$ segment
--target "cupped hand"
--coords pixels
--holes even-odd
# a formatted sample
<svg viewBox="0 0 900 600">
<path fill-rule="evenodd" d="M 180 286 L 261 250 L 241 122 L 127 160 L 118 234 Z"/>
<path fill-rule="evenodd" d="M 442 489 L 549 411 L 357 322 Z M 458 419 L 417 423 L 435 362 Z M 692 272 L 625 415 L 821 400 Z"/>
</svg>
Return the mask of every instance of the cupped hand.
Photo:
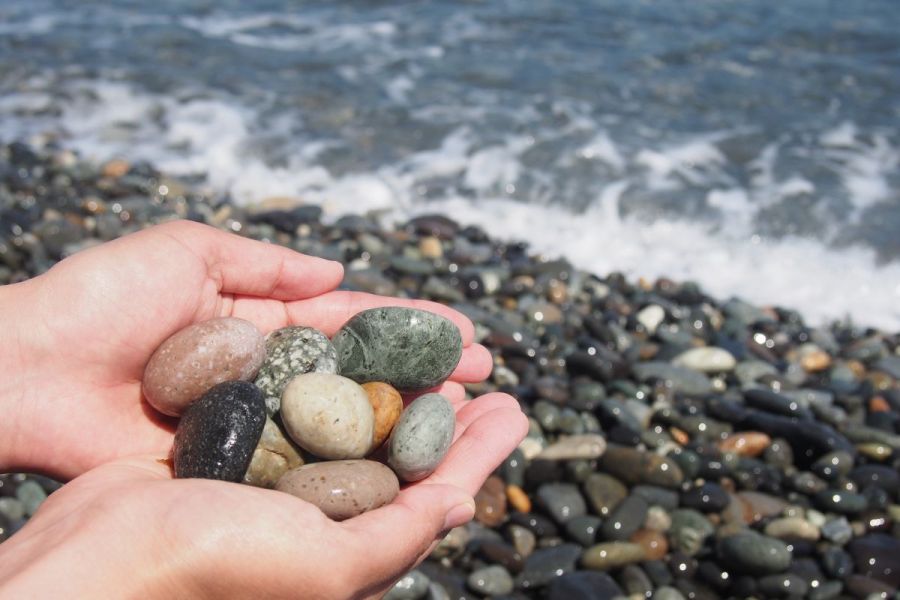
<svg viewBox="0 0 900 600">
<path fill-rule="evenodd" d="M 471 497 L 526 433 L 527 422 L 514 399 L 501 393 L 465 402 L 461 385 L 448 382 L 443 389 L 458 411 L 454 445 L 437 471 L 424 480 L 405 488 L 391 504 L 341 523 L 331 521 L 314 506 L 284 493 L 217 481 L 189 479 L 172 480 L 170 470 L 158 456 L 122 458 L 85 473 L 51 496 L 27 525 L 0 548 L 0 590 L 12 597 L 45 597 L 238 598 L 312 598 L 335 599 L 377 597 L 428 554 L 445 530 L 470 520 L 474 510 Z"/>
<path fill-rule="evenodd" d="M 390 305 L 412 306 L 439 313 L 455 322 L 462 334 L 465 352 L 450 381 L 467 382 L 483 380 L 492 369 L 488 350 L 473 342 L 473 325 L 459 313 L 437 303 L 335 291 L 343 276 L 341 264 L 303 255 L 276 245 L 255 241 L 192 222 L 180 221 L 160 225 L 75 254 L 36 279 L 0 289 L 0 324 L 5 330 L 7 354 L 0 366 L 0 400 L 4 416 L 0 438 L 0 470 L 33 470 L 67 480 L 117 457 L 146 453 L 166 453 L 171 447 L 175 422 L 155 412 L 141 396 L 141 379 L 147 360 L 161 342 L 184 326 L 216 317 L 233 316 L 252 321 L 263 333 L 292 324 L 313 326 L 330 336 L 353 314 L 370 307 Z"/>
</svg>

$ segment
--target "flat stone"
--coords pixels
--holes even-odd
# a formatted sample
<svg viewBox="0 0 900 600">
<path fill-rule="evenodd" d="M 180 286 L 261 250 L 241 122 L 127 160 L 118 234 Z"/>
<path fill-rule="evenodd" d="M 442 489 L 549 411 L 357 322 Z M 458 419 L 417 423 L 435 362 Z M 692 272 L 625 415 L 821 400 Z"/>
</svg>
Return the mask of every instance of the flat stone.
<svg viewBox="0 0 900 600">
<path fill-rule="evenodd" d="M 263 395 L 256 386 L 246 381 L 230 381 L 216 385 L 185 410 L 176 430 L 174 441 L 174 469 L 176 478 L 203 478 L 238 482 L 244 477 L 264 428 L 266 415 Z"/>
<path fill-rule="evenodd" d="M 263 336 L 252 323 L 239 318 L 225 317 L 194 324 L 179 331 L 161 343 L 149 360 L 144 371 L 142 388 L 145 397 L 154 408 L 167 415 L 178 416 L 194 401 L 215 385 L 227 381 L 253 379 L 265 359 L 265 342 Z"/>
<path fill-rule="evenodd" d="M 767 434 L 760 432 L 739 432 L 729 435 L 717 445 L 724 452 L 732 452 L 741 456 L 756 457 L 763 453 L 771 444 L 772 440 Z"/>
<path fill-rule="evenodd" d="M 496 476 L 490 476 L 481 487 L 474 497 L 476 510 L 474 518 L 478 522 L 489 527 L 494 527 L 503 522 L 507 513 L 507 503 L 504 481 Z"/>
<path fill-rule="evenodd" d="M 679 366 L 661 362 L 647 362 L 634 364 L 631 370 L 640 382 L 647 382 L 653 380 L 665 381 L 674 391 L 689 395 L 700 396 L 708 394 L 713 391 L 712 383 L 703 373 Z"/>
<path fill-rule="evenodd" d="M 775 574 L 762 577 L 757 582 L 759 590 L 765 598 L 802 598 L 808 593 L 809 586 L 805 580 L 799 576 L 794 574 Z"/>
<path fill-rule="evenodd" d="M 350 319 L 335 336 L 333 341 L 338 353 L 339 371 L 342 375 L 359 382 L 381 381 L 386 382 L 403 392 L 420 391 L 434 387 L 446 380 L 458 364 L 462 351 L 462 340 L 458 328 L 448 319 L 426 311 L 397 307 L 386 307 L 362 311 Z"/>
<path fill-rule="evenodd" d="M 455 413 L 449 401 L 442 394 L 430 393 L 419 397 L 410 404 L 402 414 L 391 434 L 388 444 L 388 463 L 403 481 L 418 481 L 430 475 L 438 466 L 447 454 L 451 445 L 456 423 Z"/>
<path fill-rule="evenodd" d="M 684 478 L 683 473 L 678 465 L 670 458 L 624 446 L 609 446 L 601 459 L 601 468 L 626 483 L 633 484 L 643 483 L 668 488 L 674 488 L 680 485 Z"/>
<path fill-rule="evenodd" d="M 586 550 L 582 557 L 581 564 L 587 569 L 603 571 L 609 571 L 630 564 L 636 563 L 646 559 L 645 547 L 637 543 L 617 541 L 597 544 Z"/>
<path fill-rule="evenodd" d="M 869 503 L 864 495 L 842 490 L 825 489 L 816 494 L 814 498 L 816 503 L 823 511 L 849 515 L 855 515 L 865 510 Z"/>
<path fill-rule="evenodd" d="M 773 520 L 768 523 L 764 529 L 764 533 L 768 536 L 779 539 L 799 539 L 811 541 L 819 541 L 820 535 L 820 529 L 801 517 L 786 517 Z"/>
<path fill-rule="evenodd" d="M 763 519 L 780 515 L 787 508 L 788 503 L 781 498 L 760 492 L 750 491 L 741 491 L 736 495 L 744 505 L 745 511 L 745 522 L 750 525 Z"/>
<path fill-rule="evenodd" d="M 575 517 L 585 515 L 587 511 L 585 500 L 576 485 L 567 483 L 547 483 L 539 487 L 536 494 L 538 502 L 555 521 L 562 524 Z"/>
<path fill-rule="evenodd" d="M 602 525 L 600 531 L 601 539 L 609 541 L 621 541 L 628 540 L 643 524 L 649 508 L 647 501 L 642 497 L 632 494 L 619 503 Z"/>
<path fill-rule="evenodd" d="M 259 442 L 253 452 L 249 466 L 243 478 L 243 482 L 250 485 L 267 488 L 273 488 L 281 476 L 289 470 L 302 466 L 304 462 L 299 449 L 287 436 L 276 422 L 267 416 Z"/>
<path fill-rule="evenodd" d="M 323 373 L 306 373 L 293 378 L 285 389 L 282 398 L 281 415 L 286 431 L 294 441 L 304 449 L 321 458 L 333 460 L 363 458 L 371 449 L 374 430 L 374 412 L 364 389 L 355 382 L 339 375 Z"/>
<path fill-rule="evenodd" d="M 737 363 L 733 355 L 726 350 L 716 347 L 710 346 L 706 347 L 693 348 L 682 353 L 675 358 L 672 362 L 674 365 L 705 373 L 716 373 L 734 370 Z"/>
<path fill-rule="evenodd" d="M 279 479 L 275 489 L 295 496 L 316 506 L 330 518 L 336 520 L 344 520 L 385 505 L 391 502 L 399 492 L 399 482 L 395 474 L 386 466 L 376 461 L 362 460 L 342 460 L 315 463 L 299 467 L 288 472 Z"/>
<path fill-rule="evenodd" d="M 782 572 L 787 569 L 791 561 L 791 552 L 783 542 L 754 532 L 744 532 L 719 539 L 718 544 L 718 555 L 722 565 L 743 574 L 752 575 L 762 575 Z"/>
<path fill-rule="evenodd" d="M 280 409 L 281 397 L 284 389 L 293 377 L 309 372 L 337 374 L 337 353 L 330 340 L 321 332 L 312 328 L 300 326 L 292 326 L 273 331 L 266 337 L 265 344 L 266 355 L 254 382 L 263 392 L 266 398 L 267 411 L 271 417 Z"/>
<path fill-rule="evenodd" d="M 511 593 L 514 588 L 514 583 L 513 579 L 507 570 L 501 566 L 493 565 L 472 572 L 467 579 L 467 583 L 470 588 L 477 593 L 484 595 L 491 596 L 503 595 Z"/>
<path fill-rule="evenodd" d="M 579 545 L 565 543 L 557 546 L 537 550 L 527 558 L 523 570 L 515 579 L 516 586 L 524 590 L 529 590 L 545 586 L 556 578 L 568 573 L 575 571 L 576 564 L 583 551 Z"/>
<path fill-rule="evenodd" d="M 403 401 L 399 392 L 388 384 L 381 382 L 369 382 L 361 385 L 366 392 L 373 409 L 375 418 L 375 425 L 372 449 L 378 449 L 388 437 L 399 419 L 403 409 Z"/>
<path fill-rule="evenodd" d="M 593 512 L 601 517 L 605 517 L 629 494 L 626 486 L 613 476 L 603 473 L 594 473 L 587 477 L 583 485 L 584 492 Z"/>
<path fill-rule="evenodd" d="M 606 441 L 601 435 L 595 434 L 578 434 L 580 435 L 563 436 L 553 443 L 545 448 L 537 455 L 537 459 L 548 460 L 588 460 L 600 457 L 606 449 Z"/>
</svg>

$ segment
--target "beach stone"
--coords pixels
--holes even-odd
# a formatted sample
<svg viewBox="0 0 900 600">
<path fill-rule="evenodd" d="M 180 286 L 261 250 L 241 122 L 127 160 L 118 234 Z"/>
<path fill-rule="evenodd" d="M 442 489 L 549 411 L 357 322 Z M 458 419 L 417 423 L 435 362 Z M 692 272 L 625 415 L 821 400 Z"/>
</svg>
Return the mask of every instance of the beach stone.
<svg viewBox="0 0 900 600">
<path fill-rule="evenodd" d="M 682 492 L 680 499 L 681 506 L 698 510 L 705 512 L 720 512 L 726 508 L 730 502 L 730 498 L 728 494 L 722 487 L 717 484 L 709 482 Z"/>
<path fill-rule="evenodd" d="M 532 504 L 528 495 L 520 486 L 509 484 L 506 487 L 506 495 L 509 505 L 515 510 L 524 513 L 531 512 Z"/>
<path fill-rule="evenodd" d="M 382 381 L 388 383 L 402 392 L 414 392 L 434 387 L 446 380 L 458 364 L 462 351 L 462 340 L 458 328 L 448 319 L 427 311 L 398 307 L 385 307 L 362 311 L 350 319 L 335 335 L 333 342 L 338 354 L 339 372 L 344 376 L 359 382 Z"/>
<path fill-rule="evenodd" d="M 815 526 L 803 518 L 797 517 L 786 517 L 772 520 L 765 526 L 764 531 L 765 535 L 779 539 L 799 539 L 811 541 L 818 541 L 821 535 L 818 527 Z"/>
<path fill-rule="evenodd" d="M 281 399 L 284 389 L 293 377 L 310 372 L 337 374 L 337 352 L 329 339 L 321 332 L 313 328 L 300 326 L 291 326 L 272 331 L 265 339 L 265 357 L 254 382 L 265 394 L 268 415 L 274 415 L 280 408 Z"/>
<path fill-rule="evenodd" d="M 9 522 L 16 522 L 22 520 L 26 514 L 26 508 L 24 502 L 15 497 L 0 497 L 0 512 Z"/>
<path fill-rule="evenodd" d="M 600 457 L 606 448 L 606 440 L 599 434 L 577 434 L 579 435 L 563 436 L 542 450 L 536 458 L 543 460 L 588 460 Z"/>
<path fill-rule="evenodd" d="M 636 316 L 637 321 L 646 329 L 649 334 L 654 334 L 659 326 L 665 319 L 665 310 L 659 305 L 652 304 L 645 307 L 638 312 Z"/>
<path fill-rule="evenodd" d="M 868 504 L 866 497 L 860 494 L 843 490 L 826 489 L 817 493 L 814 498 L 819 508 L 827 512 L 831 512 L 848 515 L 854 515 L 863 511 L 867 508 Z"/>
<path fill-rule="evenodd" d="M 679 504 L 679 495 L 677 491 L 656 486 L 644 485 L 638 485 L 631 488 L 631 493 L 645 499 L 649 505 L 661 507 L 667 510 L 673 510 L 677 508 Z"/>
<path fill-rule="evenodd" d="M 750 524 L 757 522 L 763 519 L 780 515 L 787 508 L 788 503 L 781 498 L 760 492 L 746 490 L 738 492 L 737 496 L 744 505 L 745 511 L 745 523 Z"/>
<path fill-rule="evenodd" d="M 646 500 L 639 496 L 632 494 L 625 498 L 610 514 L 601 527 L 600 531 L 601 539 L 612 541 L 618 540 L 622 541 L 627 540 L 641 527 L 646 518 L 649 506 Z"/>
<path fill-rule="evenodd" d="M 487 563 L 500 565 L 510 573 L 520 573 L 524 565 L 524 557 L 511 546 L 501 541 L 496 541 L 489 539 L 480 539 L 472 546 L 477 548 L 477 553 L 479 557 L 484 559 Z"/>
<path fill-rule="evenodd" d="M 853 467 L 854 461 L 854 457 L 845 451 L 836 451 L 825 454 L 810 465 L 810 471 L 822 478 L 828 481 L 833 481 L 847 475 Z"/>
<path fill-rule="evenodd" d="M 305 465 L 285 473 L 278 481 L 275 489 L 295 496 L 314 505 L 333 520 L 344 520 L 385 505 L 391 502 L 399 492 L 399 483 L 395 474 L 386 466 L 376 461 L 362 460 L 336 460 Z"/>
<path fill-rule="evenodd" d="M 256 447 L 253 452 L 250 463 L 243 478 L 243 483 L 266 488 L 273 488 L 283 474 L 304 464 L 299 448 L 289 439 L 276 422 L 270 418 L 266 417 L 262 433 Z"/>
<path fill-rule="evenodd" d="M 894 469 L 881 465 L 868 464 L 856 467 L 851 470 L 848 475 L 850 479 L 863 489 L 867 487 L 877 487 L 891 494 L 897 495 L 900 490 L 900 474 Z"/>
<path fill-rule="evenodd" d="M 399 392 L 388 384 L 381 382 L 369 382 L 362 385 L 373 408 L 375 421 L 372 450 L 379 448 L 389 436 L 398 421 L 403 410 L 403 401 Z"/>
<path fill-rule="evenodd" d="M 684 478 L 683 474 L 679 466 L 670 458 L 628 447 L 610 445 L 601 459 L 601 469 L 622 481 L 632 485 L 641 483 L 668 488 L 674 488 L 680 485 Z"/>
<path fill-rule="evenodd" d="M 265 358 L 265 340 L 256 327 L 248 321 L 231 317 L 224 317 L 193 324 L 179 331 L 161 343 L 149 360 L 144 370 L 142 388 L 144 395 L 151 406 L 166 415 L 180 416 L 190 403 L 198 399 L 213 386 L 226 381 L 241 380 L 251 380 L 257 373 Z"/>
<path fill-rule="evenodd" d="M 762 577 L 757 582 L 758 590 L 762 593 L 764 598 L 801 598 L 805 596 L 809 590 L 809 586 L 805 580 L 798 575 L 790 574 L 775 574 Z"/>
<path fill-rule="evenodd" d="M 628 489 L 617 479 L 604 473 L 594 473 L 587 477 L 583 485 L 584 493 L 594 513 L 602 517 L 607 517 L 628 494 Z"/>
<path fill-rule="evenodd" d="M 472 572 L 467 579 L 467 583 L 470 588 L 477 593 L 488 596 L 495 596 L 508 594 L 512 592 L 514 588 L 514 582 L 509 572 L 501 566 L 493 565 Z"/>
<path fill-rule="evenodd" d="M 648 529 L 640 529 L 633 534 L 629 541 L 641 545 L 644 549 L 646 560 L 659 560 L 665 557 L 668 552 L 668 542 L 666 536 L 661 532 Z"/>
<path fill-rule="evenodd" d="M 567 534 L 575 541 L 584 546 L 589 546 L 594 544 L 597 540 L 597 535 L 603 520 L 593 515 L 581 515 L 570 519 L 565 523 L 564 527 Z"/>
<path fill-rule="evenodd" d="M 282 398 L 281 414 L 285 429 L 290 436 L 300 447 L 321 458 L 333 460 L 363 458 L 372 447 L 375 420 L 374 412 L 364 389 L 355 382 L 339 375 L 324 373 L 306 373 L 293 378 L 285 388 Z"/>
<path fill-rule="evenodd" d="M 504 481 L 496 476 L 489 476 L 474 497 L 475 505 L 475 520 L 489 527 L 494 527 L 503 522 L 507 513 L 507 504 Z"/>
<path fill-rule="evenodd" d="M 828 522 L 820 528 L 822 536 L 835 544 L 842 545 L 846 544 L 853 537 L 853 530 L 846 517 L 842 516 Z"/>
<path fill-rule="evenodd" d="M 647 362 L 645 363 L 638 363 L 632 366 L 632 371 L 639 381 L 644 382 L 655 380 L 666 382 L 674 391 L 693 396 L 700 396 L 708 394 L 713 391 L 712 383 L 706 375 L 688 368 L 661 362 Z"/>
<path fill-rule="evenodd" d="M 539 486 L 536 495 L 539 505 L 558 523 L 563 524 L 572 518 L 584 515 L 587 511 L 586 503 L 577 486 L 569 483 L 549 483 Z"/>
<path fill-rule="evenodd" d="M 203 478 L 238 482 L 244 477 L 264 428 L 266 419 L 265 404 L 261 391 L 254 384 L 244 381 L 229 381 L 215 385 L 184 411 L 175 433 L 173 454 L 175 477 L 180 478 Z"/>
<path fill-rule="evenodd" d="M 507 538 L 512 544 L 516 551 L 522 556 L 527 558 L 535 549 L 537 541 L 534 533 L 527 528 L 520 525 L 510 524 L 506 529 Z"/>
<path fill-rule="evenodd" d="M 455 428 L 456 420 L 455 412 L 449 401 L 442 394 L 430 393 L 419 397 L 410 404 L 402 414 L 392 432 L 388 442 L 388 463 L 403 481 L 419 481 L 431 474 L 443 460 L 450 448 Z"/>
<path fill-rule="evenodd" d="M 572 573 L 565 574 L 553 580 L 546 589 L 546 600 L 611 600 L 624 597 L 625 593 L 611 576 L 601 572 L 593 572 L 580 571 Z"/>
<path fill-rule="evenodd" d="M 704 514 L 696 510 L 684 508 L 671 512 L 671 526 L 668 532 L 669 543 L 672 548 L 683 553 L 688 556 L 693 556 L 699 553 L 705 542 L 715 531 L 714 526 Z"/>
<path fill-rule="evenodd" d="M 543 587 L 556 578 L 568 573 L 575 571 L 576 563 L 582 553 L 582 548 L 575 544 L 566 543 L 556 546 L 537 550 L 526 559 L 522 572 L 517 575 L 515 579 L 516 587 L 527 590 Z"/>
<path fill-rule="evenodd" d="M 791 552 L 783 542 L 754 532 L 744 532 L 719 539 L 717 548 L 719 560 L 723 566 L 748 575 L 762 575 L 782 572 L 787 569 L 791 561 Z"/>
<path fill-rule="evenodd" d="M 431 582 L 427 576 L 418 570 L 413 570 L 402 576 L 384 596 L 382 600 L 420 600 L 425 597 Z"/>
<path fill-rule="evenodd" d="M 32 479 L 27 479 L 17 486 L 15 494 L 16 499 L 20 501 L 26 515 L 30 517 L 36 513 L 39 508 L 47 498 L 48 496 L 42 486 Z"/>
<path fill-rule="evenodd" d="M 676 588 L 667 585 L 658 587 L 654 592 L 652 596 L 652 600 L 685 600 L 685 596 Z"/>
<path fill-rule="evenodd" d="M 853 559 L 858 573 L 872 578 L 896 588 L 900 587 L 900 541 L 895 537 L 880 533 L 873 533 L 853 540 L 847 545 L 847 549 Z"/>
<path fill-rule="evenodd" d="M 666 532 L 671 528 L 672 520 L 669 511 L 660 506 L 651 506 L 648 511 L 648 513 L 643 526 L 647 529 L 662 532 Z"/>
<path fill-rule="evenodd" d="M 760 432 L 739 432 L 729 435 L 717 445 L 722 452 L 732 452 L 740 456 L 757 457 L 764 452 L 771 445 L 772 441 L 770 437 L 764 433 Z"/>
<path fill-rule="evenodd" d="M 734 370 L 737 363 L 733 355 L 726 350 L 716 347 L 709 346 L 690 349 L 677 356 L 672 362 L 674 365 L 705 373 L 716 373 Z"/>
<path fill-rule="evenodd" d="M 584 551 L 581 561 L 582 565 L 587 569 L 606 571 L 612 570 L 630 564 L 640 562 L 646 558 L 645 550 L 642 545 L 630 542 L 616 541 L 600 543 Z"/>
<path fill-rule="evenodd" d="M 821 563 L 825 573 L 834 578 L 842 579 L 853 572 L 854 567 L 852 557 L 840 547 L 832 546 L 824 549 L 821 553 Z"/>
</svg>

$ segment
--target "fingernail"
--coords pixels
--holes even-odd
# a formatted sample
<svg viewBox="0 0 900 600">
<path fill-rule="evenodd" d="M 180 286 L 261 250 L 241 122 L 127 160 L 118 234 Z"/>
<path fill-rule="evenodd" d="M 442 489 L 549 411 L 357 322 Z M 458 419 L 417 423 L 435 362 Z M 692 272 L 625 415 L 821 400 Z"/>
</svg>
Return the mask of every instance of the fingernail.
<svg viewBox="0 0 900 600">
<path fill-rule="evenodd" d="M 446 513 L 443 530 L 445 531 L 464 524 L 472 520 L 475 512 L 475 504 L 473 499 L 468 500 L 455 506 Z"/>
</svg>

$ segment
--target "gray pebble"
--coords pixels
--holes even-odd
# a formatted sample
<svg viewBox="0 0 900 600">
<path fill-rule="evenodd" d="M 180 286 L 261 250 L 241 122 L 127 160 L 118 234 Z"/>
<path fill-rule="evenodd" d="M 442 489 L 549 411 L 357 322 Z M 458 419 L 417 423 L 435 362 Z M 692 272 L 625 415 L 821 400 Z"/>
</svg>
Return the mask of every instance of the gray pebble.
<svg viewBox="0 0 900 600">
<path fill-rule="evenodd" d="M 434 471 L 449 451 L 455 427 L 455 413 L 449 401 L 442 394 L 430 393 L 419 397 L 406 408 L 393 430 L 388 443 L 388 462 L 402 480 L 409 481 L 417 481 L 426 477 Z"/>
</svg>

